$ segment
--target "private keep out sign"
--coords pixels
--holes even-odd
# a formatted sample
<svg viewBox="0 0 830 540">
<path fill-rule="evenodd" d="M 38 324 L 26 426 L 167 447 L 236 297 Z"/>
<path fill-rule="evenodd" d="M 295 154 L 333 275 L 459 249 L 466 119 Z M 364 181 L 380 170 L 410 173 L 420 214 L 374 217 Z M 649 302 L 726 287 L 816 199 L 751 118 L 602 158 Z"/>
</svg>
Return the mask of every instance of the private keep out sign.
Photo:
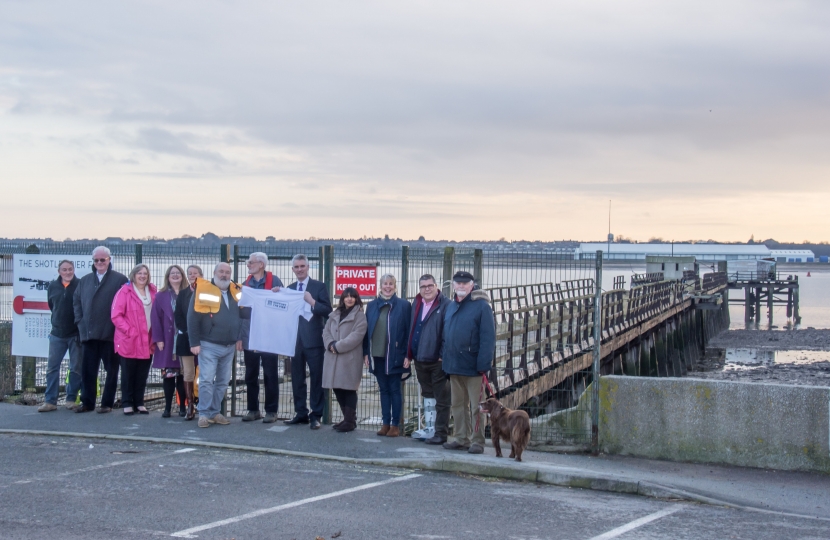
<svg viewBox="0 0 830 540">
<path fill-rule="evenodd" d="M 376 265 L 335 265 L 335 292 L 336 296 L 340 296 L 345 289 L 349 287 L 354 287 L 358 292 L 359 296 L 364 297 L 373 297 L 377 296 L 377 283 L 378 277 Z"/>
</svg>

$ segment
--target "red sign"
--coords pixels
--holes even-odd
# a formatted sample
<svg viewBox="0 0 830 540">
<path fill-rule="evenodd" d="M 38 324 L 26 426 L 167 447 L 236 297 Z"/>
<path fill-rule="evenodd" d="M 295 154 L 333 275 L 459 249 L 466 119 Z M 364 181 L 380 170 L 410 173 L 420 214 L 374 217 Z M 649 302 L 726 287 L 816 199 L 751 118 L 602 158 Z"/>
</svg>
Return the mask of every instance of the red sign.
<svg viewBox="0 0 830 540">
<path fill-rule="evenodd" d="M 347 287 L 354 287 L 358 292 L 361 297 L 373 297 L 377 296 L 377 281 L 378 277 L 376 265 L 335 265 L 335 294 L 339 297 Z"/>
</svg>

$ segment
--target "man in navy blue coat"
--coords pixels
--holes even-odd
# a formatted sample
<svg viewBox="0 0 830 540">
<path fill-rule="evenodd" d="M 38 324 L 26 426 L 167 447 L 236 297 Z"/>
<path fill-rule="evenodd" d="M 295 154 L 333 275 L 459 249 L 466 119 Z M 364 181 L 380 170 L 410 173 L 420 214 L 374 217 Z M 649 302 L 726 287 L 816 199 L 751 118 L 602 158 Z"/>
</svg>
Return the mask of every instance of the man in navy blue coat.
<svg viewBox="0 0 830 540">
<path fill-rule="evenodd" d="M 458 271 L 453 277 L 454 299 L 445 309 L 442 354 L 443 369 L 450 377 L 451 399 L 451 413 L 454 419 L 454 441 L 443 443 L 445 449 L 466 450 L 474 455 L 483 453 L 486 417 L 479 412 L 479 404 L 486 396 L 481 395 L 482 376 L 491 370 L 495 347 L 495 318 L 486 293 L 479 290 L 474 290 L 474 277 L 468 272 Z"/>
</svg>

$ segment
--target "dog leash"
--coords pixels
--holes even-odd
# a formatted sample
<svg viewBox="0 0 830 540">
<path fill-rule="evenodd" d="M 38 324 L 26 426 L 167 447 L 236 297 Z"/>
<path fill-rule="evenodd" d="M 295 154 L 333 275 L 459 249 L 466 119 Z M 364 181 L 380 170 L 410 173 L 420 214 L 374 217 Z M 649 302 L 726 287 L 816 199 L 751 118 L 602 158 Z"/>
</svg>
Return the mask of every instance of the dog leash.
<svg viewBox="0 0 830 540">
<path fill-rule="evenodd" d="M 480 404 L 482 400 L 482 396 L 486 397 L 487 391 L 489 390 L 491 397 L 495 397 L 495 393 L 493 388 L 487 377 L 486 373 L 482 373 L 482 379 L 480 389 L 479 402 Z M 476 415 L 476 421 L 475 425 L 474 432 L 478 431 L 481 413 Z"/>
</svg>

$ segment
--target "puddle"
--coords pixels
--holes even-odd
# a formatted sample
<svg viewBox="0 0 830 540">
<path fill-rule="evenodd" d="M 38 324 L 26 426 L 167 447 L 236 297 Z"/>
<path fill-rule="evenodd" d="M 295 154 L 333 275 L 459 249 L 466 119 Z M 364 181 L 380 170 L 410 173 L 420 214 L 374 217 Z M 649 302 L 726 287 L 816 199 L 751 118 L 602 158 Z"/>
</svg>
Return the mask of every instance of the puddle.
<svg viewBox="0 0 830 540">
<path fill-rule="evenodd" d="M 775 350 L 755 348 L 728 348 L 724 350 L 725 370 L 735 370 L 748 369 L 766 366 L 789 364 L 790 365 L 808 365 L 825 362 L 830 362 L 830 351 L 794 350 Z"/>
</svg>

